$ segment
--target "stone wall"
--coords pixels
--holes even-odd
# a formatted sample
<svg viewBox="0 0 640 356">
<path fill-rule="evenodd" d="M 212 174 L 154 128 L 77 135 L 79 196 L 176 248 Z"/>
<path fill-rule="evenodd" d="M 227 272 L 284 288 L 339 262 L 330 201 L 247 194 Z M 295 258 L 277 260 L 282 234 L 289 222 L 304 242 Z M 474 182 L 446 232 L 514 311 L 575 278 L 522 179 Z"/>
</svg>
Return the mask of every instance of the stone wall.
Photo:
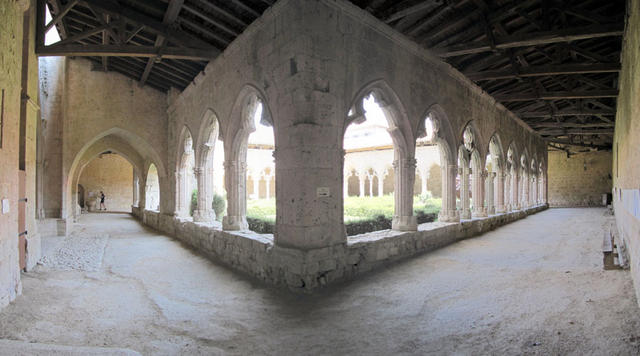
<svg viewBox="0 0 640 356">
<path fill-rule="evenodd" d="M 250 231 L 224 231 L 219 227 L 190 221 L 166 214 L 133 208 L 133 214 L 145 224 L 168 235 L 175 237 L 217 262 L 221 262 L 231 267 L 267 283 L 286 287 L 293 291 L 310 291 L 343 280 L 347 280 L 386 264 L 440 248 L 460 240 L 470 238 L 546 209 L 546 205 L 464 221 L 461 223 L 429 223 L 421 224 L 416 232 L 402 232 L 386 230 L 360 235 L 350 236 L 345 244 L 335 245 L 329 247 L 304 251 L 296 249 L 284 248 L 274 244 L 273 234 L 257 234 Z"/>
<path fill-rule="evenodd" d="M 566 152 L 551 151 L 548 156 L 549 160 L 548 173 L 548 202 L 551 207 L 576 207 L 603 206 L 602 194 L 611 193 L 612 183 L 611 171 L 612 163 L 612 152 L 590 152 L 573 154 L 568 158 Z"/>
<path fill-rule="evenodd" d="M 622 68 L 620 74 L 619 90 L 613 151 L 613 200 L 619 236 L 625 241 L 630 257 L 630 265 L 635 284 L 637 294 L 640 298 L 640 163 L 640 34 L 640 0 L 629 0 L 622 56 Z"/>
<path fill-rule="evenodd" d="M 84 198 L 86 203 L 93 198 L 95 204 L 93 208 L 99 208 L 99 201 L 100 191 L 103 191 L 106 197 L 105 202 L 106 207 L 109 211 L 122 212 L 131 212 L 131 208 L 133 201 L 133 166 L 125 159 L 121 156 L 116 154 L 105 154 L 93 159 L 89 164 L 85 166 L 81 173 L 79 183 L 84 187 Z"/>
<path fill-rule="evenodd" d="M 34 51 L 34 22 L 33 7 L 29 8 L 29 1 L 1 1 L 0 7 L 0 91 L 5 94 L 0 108 L 2 117 L 2 146 L 0 150 L 0 201 L 4 201 L 6 210 L 0 208 L 0 308 L 5 306 L 19 295 L 22 289 L 20 279 L 18 245 L 18 205 L 19 194 L 20 130 L 21 116 L 24 121 L 24 176 L 27 201 L 25 219 L 28 246 L 27 253 L 27 268 L 31 268 L 40 257 L 40 242 L 35 221 L 36 208 L 35 179 L 35 134 L 38 123 L 38 79 L 37 61 Z M 27 75 L 22 78 L 23 70 Z M 24 19 L 30 20 L 25 24 Z M 30 12 L 24 13 L 28 8 Z"/>
</svg>

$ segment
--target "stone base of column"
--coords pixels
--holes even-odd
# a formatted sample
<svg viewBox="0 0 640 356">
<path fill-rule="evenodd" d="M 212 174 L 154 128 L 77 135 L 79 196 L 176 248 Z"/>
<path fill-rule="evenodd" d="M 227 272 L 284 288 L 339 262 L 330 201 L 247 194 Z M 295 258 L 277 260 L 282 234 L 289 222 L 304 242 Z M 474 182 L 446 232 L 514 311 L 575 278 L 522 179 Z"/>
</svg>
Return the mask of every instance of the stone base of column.
<svg viewBox="0 0 640 356">
<path fill-rule="evenodd" d="M 398 231 L 417 231 L 417 218 L 414 216 L 394 216 L 392 220 L 392 229 Z"/>
<path fill-rule="evenodd" d="M 216 216 L 214 211 L 209 209 L 208 211 L 207 209 L 201 210 L 198 209 L 194 211 L 193 217 L 193 221 L 196 222 L 200 222 L 209 223 L 215 221 Z"/>
<path fill-rule="evenodd" d="M 482 207 L 483 208 L 479 208 L 473 209 L 472 217 L 488 217 L 486 208 Z"/>
<path fill-rule="evenodd" d="M 240 231 L 249 229 L 247 221 L 245 216 L 225 216 L 223 219 L 223 230 L 234 231 Z"/>
<path fill-rule="evenodd" d="M 506 211 L 506 210 L 505 206 L 496 206 L 495 211 L 495 213 L 499 214 L 507 212 Z"/>
<path fill-rule="evenodd" d="M 449 210 L 447 211 L 441 211 L 438 216 L 438 221 L 441 222 L 459 222 L 460 218 L 459 211 L 455 210 Z"/>
<path fill-rule="evenodd" d="M 472 218 L 472 214 L 470 209 L 463 209 L 460 214 L 460 219 L 470 219 Z"/>
<path fill-rule="evenodd" d="M 493 215 L 497 212 L 496 211 L 495 207 L 488 207 L 487 210 L 487 215 Z"/>
</svg>

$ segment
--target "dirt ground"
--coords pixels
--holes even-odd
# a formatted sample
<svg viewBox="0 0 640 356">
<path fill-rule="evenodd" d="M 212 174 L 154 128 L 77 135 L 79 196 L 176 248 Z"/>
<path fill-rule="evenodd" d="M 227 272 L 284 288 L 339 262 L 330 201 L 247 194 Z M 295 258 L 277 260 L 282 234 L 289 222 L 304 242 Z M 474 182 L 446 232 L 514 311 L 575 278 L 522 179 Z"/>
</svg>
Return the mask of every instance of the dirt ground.
<svg viewBox="0 0 640 356">
<path fill-rule="evenodd" d="M 313 295 L 296 295 L 265 286 L 201 257 L 178 242 L 147 229 L 127 215 L 101 214 L 82 216 L 76 239 L 106 239 L 106 243 L 87 244 L 103 251 L 74 250 L 73 243 L 52 239 L 46 249 L 52 258 L 32 272 L 23 275 L 23 295 L 0 312 L 0 338 L 66 345 L 128 348 L 146 355 L 205 354 L 341 355 L 508 354 L 640 355 L 640 315 L 629 271 L 603 271 L 601 250 L 602 231 L 609 218 L 604 209 L 551 209 L 485 234 L 380 270 L 351 282 L 337 285 Z M 85 253 L 99 259 L 96 270 L 95 260 L 64 264 L 64 258 L 77 259 Z"/>
</svg>

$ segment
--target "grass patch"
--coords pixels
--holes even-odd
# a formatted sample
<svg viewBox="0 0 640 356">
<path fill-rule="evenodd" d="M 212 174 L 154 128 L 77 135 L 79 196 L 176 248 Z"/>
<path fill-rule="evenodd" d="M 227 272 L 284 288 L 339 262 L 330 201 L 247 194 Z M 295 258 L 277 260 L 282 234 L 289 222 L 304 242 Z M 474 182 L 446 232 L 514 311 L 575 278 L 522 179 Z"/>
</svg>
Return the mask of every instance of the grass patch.
<svg viewBox="0 0 640 356">
<path fill-rule="evenodd" d="M 394 211 L 394 198 L 391 194 L 380 197 L 349 197 L 345 199 L 344 206 L 344 219 L 349 235 L 390 228 L 390 220 L 392 219 Z M 269 199 L 247 200 L 247 217 L 250 222 L 250 228 L 254 231 L 264 233 L 272 233 L 272 224 L 275 224 L 276 211 L 275 204 L 275 198 Z M 414 199 L 414 214 L 418 217 L 419 223 L 430 221 L 434 221 L 441 207 L 441 198 L 435 198 L 421 199 L 418 195 Z"/>
</svg>

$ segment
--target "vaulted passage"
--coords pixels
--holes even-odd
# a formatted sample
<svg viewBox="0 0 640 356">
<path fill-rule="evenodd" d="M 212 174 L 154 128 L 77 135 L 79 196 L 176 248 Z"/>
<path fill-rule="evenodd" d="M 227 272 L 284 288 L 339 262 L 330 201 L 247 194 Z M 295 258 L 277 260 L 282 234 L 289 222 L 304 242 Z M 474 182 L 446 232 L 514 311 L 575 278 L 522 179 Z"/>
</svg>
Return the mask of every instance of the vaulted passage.
<svg viewBox="0 0 640 356">
<path fill-rule="evenodd" d="M 84 346 L 125 347 L 144 354 L 423 354 L 632 353 L 638 349 L 636 294 L 640 294 L 640 118 L 640 0 L 446 0 L 0 0 L 0 326 L 0 351 L 42 341 L 43 352 L 110 352 L 74 348 Z M 1 340 L 27 340 L 24 345 Z"/>
</svg>

